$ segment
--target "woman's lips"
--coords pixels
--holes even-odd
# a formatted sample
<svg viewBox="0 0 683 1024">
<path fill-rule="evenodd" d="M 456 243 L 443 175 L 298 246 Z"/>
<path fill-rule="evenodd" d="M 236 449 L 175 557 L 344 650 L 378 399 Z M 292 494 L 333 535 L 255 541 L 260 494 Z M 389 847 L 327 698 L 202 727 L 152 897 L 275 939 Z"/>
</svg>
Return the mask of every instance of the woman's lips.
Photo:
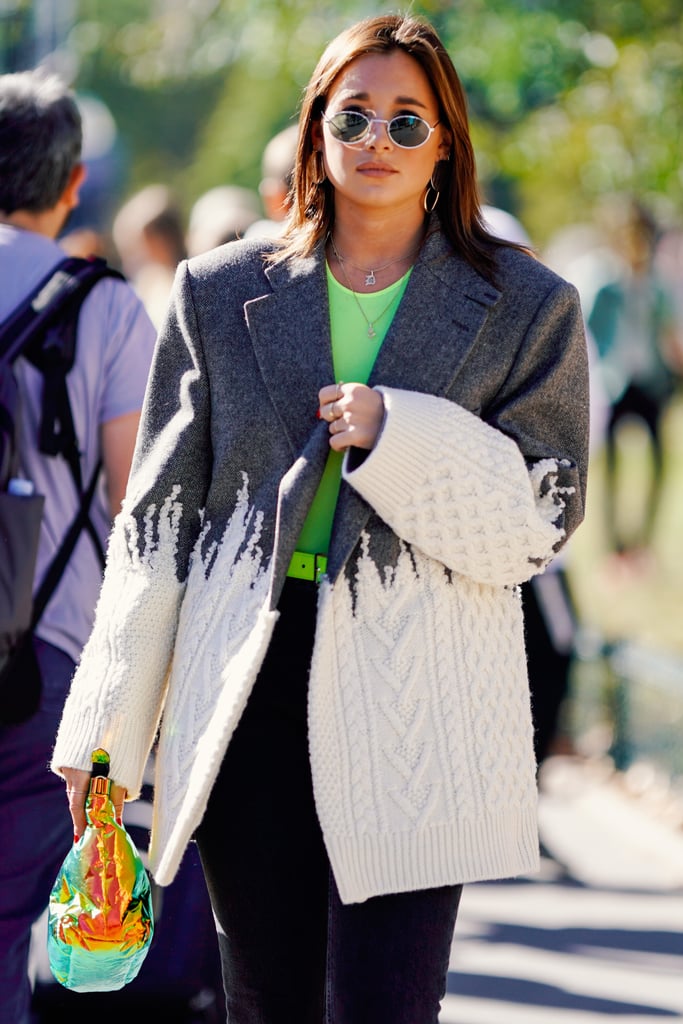
<svg viewBox="0 0 683 1024">
<path fill-rule="evenodd" d="M 358 172 L 371 177 L 383 177 L 392 175 L 396 173 L 393 168 L 385 164 L 372 162 L 374 163 L 363 163 L 356 168 Z"/>
</svg>

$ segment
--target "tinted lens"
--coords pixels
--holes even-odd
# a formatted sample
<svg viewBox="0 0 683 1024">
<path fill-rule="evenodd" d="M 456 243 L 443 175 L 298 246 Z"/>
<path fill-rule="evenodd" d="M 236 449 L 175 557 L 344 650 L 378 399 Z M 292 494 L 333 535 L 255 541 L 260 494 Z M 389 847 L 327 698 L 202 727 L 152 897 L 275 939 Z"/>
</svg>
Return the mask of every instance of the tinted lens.
<svg viewBox="0 0 683 1024">
<path fill-rule="evenodd" d="M 430 126 L 422 119 L 413 115 L 400 115 L 389 121 L 388 132 L 393 142 L 400 147 L 413 148 L 422 145 L 430 135 Z"/>
<path fill-rule="evenodd" d="M 332 133 L 337 139 L 345 143 L 352 143 L 361 139 L 368 129 L 369 123 L 369 119 L 361 113 L 352 111 L 342 111 L 327 119 Z"/>
<path fill-rule="evenodd" d="M 429 124 L 417 115 L 399 115 L 387 122 L 380 119 L 371 119 L 366 115 L 358 111 L 344 110 L 325 118 L 334 137 L 346 144 L 359 143 L 365 138 L 372 123 L 385 124 L 390 137 L 395 144 L 403 148 L 415 148 L 424 144 L 430 136 L 432 130 Z"/>
</svg>

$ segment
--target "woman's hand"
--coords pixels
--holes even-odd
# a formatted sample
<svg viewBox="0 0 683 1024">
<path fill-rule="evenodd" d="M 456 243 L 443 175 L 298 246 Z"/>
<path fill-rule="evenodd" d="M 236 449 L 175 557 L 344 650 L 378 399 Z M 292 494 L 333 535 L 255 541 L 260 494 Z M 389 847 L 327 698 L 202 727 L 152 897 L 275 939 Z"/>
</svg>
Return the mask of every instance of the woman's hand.
<svg viewBox="0 0 683 1024">
<path fill-rule="evenodd" d="M 325 386 L 319 390 L 319 417 L 329 423 L 330 447 L 337 451 L 342 451 L 352 446 L 368 450 L 374 447 L 383 421 L 384 407 L 381 394 L 366 385 L 358 383 L 340 383 Z"/>
<path fill-rule="evenodd" d="M 66 781 L 67 795 L 70 813 L 73 821 L 75 842 L 82 836 L 86 827 L 85 802 L 90 786 L 91 772 L 68 768 L 63 768 L 62 773 Z M 112 783 L 111 790 L 111 796 L 115 811 L 117 820 L 120 824 L 122 820 L 123 805 L 126 793 L 125 788 Z"/>
</svg>

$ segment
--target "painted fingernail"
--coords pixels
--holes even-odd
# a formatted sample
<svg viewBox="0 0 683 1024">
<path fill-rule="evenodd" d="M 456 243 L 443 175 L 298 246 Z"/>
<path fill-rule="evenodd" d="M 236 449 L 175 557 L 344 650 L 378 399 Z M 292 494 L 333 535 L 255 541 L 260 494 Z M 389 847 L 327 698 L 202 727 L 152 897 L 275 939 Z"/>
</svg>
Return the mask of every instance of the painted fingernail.
<svg viewBox="0 0 683 1024">
<path fill-rule="evenodd" d="M 319 407 L 316 411 L 316 415 L 315 413 L 317 419 L 321 419 L 321 412 Z"/>
<path fill-rule="evenodd" d="M 79 842 L 80 838 L 80 837 L 78 834 L 74 833 L 74 838 L 73 836 L 74 844 Z"/>
</svg>

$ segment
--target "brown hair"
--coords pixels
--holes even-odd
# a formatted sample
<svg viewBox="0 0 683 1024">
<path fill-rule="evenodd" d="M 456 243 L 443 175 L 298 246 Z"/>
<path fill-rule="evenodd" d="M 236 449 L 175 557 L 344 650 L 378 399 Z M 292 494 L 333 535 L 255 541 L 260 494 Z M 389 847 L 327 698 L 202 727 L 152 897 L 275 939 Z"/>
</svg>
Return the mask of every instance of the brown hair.
<svg viewBox="0 0 683 1024">
<path fill-rule="evenodd" d="M 390 14 L 364 19 L 345 30 L 330 43 L 322 55 L 304 93 L 300 114 L 297 152 L 293 183 L 293 203 L 287 229 L 283 236 L 283 248 L 274 256 L 278 261 L 292 255 L 308 255 L 317 243 L 332 230 L 334 219 L 333 189 L 328 180 L 319 181 L 319 162 L 313 149 L 312 126 L 325 109 L 328 92 L 340 72 L 357 57 L 370 53 L 388 53 L 399 48 L 416 60 L 426 74 L 438 102 L 440 122 L 449 130 L 452 139 L 450 159 L 438 163 L 434 173 L 434 181 L 440 193 L 436 209 L 443 231 L 455 248 L 480 272 L 490 279 L 494 271 L 492 237 L 484 226 L 477 182 L 474 153 L 470 137 L 466 98 L 454 65 L 434 29 L 427 23 L 412 16 Z"/>
</svg>

